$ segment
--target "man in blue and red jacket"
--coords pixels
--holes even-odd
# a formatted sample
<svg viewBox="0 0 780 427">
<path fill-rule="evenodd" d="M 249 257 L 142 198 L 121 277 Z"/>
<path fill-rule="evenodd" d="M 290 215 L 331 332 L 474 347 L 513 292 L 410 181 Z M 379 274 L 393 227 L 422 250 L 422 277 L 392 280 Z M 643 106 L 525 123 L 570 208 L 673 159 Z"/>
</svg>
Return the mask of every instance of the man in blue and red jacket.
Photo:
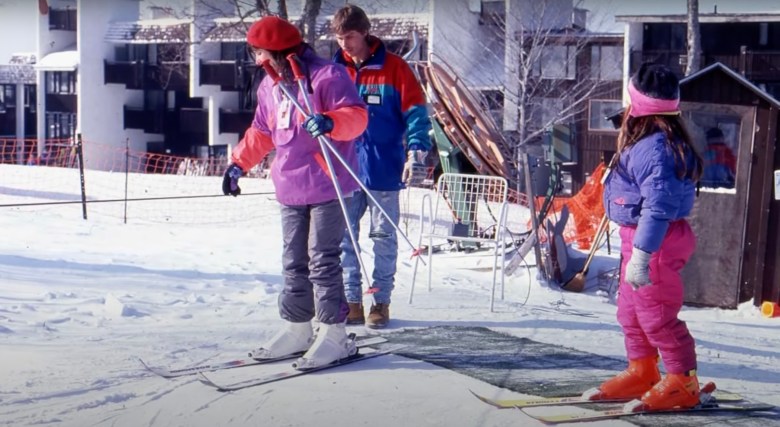
<svg viewBox="0 0 780 427">
<path fill-rule="evenodd" d="M 347 324 L 363 324 L 372 328 L 384 328 L 389 320 L 389 303 L 394 285 L 398 248 L 397 234 L 390 219 L 397 225 L 400 218 L 399 192 L 415 178 L 415 166 L 420 166 L 431 147 L 429 132 L 431 125 L 422 88 L 408 64 L 399 56 L 387 51 L 383 42 L 376 37 L 369 35 L 371 24 L 365 12 L 357 6 L 347 5 L 336 12 L 330 26 L 340 47 L 333 60 L 346 67 L 369 111 L 368 127 L 361 140 L 356 141 L 359 166 L 358 174 L 363 183 L 391 219 L 385 218 L 363 191 L 358 191 L 347 200 L 351 226 L 358 236 L 360 220 L 366 211 L 370 212 L 370 236 L 373 240 L 374 266 L 370 288 L 374 301 L 366 320 L 364 316 L 362 301 L 362 277 L 356 251 L 347 233 L 342 245 L 342 263 L 347 298 L 350 308 Z"/>
</svg>

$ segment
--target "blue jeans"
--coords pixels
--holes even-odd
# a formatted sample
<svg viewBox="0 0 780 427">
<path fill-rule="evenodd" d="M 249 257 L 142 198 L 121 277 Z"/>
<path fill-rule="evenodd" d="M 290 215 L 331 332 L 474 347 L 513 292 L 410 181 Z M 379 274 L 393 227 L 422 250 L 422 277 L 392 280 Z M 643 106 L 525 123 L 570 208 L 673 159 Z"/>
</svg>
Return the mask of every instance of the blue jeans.
<svg viewBox="0 0 780 427">
<path fill-rule="evenodd" d="M 370 227 L 369 236 L 373 242 L 374 266 L 372 276 L 373 282 L 372 286 L 378 291 L 373 295 L 376 303 L 390 304 L 391 300 L 391 293 L 394 287 L 398 250 L 398 242 L 396 230 L 393 224 L 398 225 L 400 217 L 399 191 L 371 191 L 371 194 L 383 208 L 393 222 L 391 223 L 373 203 L 363 191 L 359 189 L 352 197 L 345 199 L 352 229 L 357 240 L 359 240 L 360 220 L 368 209 L 370 216 Z M 362 276 L 359 262 L 348 232 L 345 232 L 341 247 L 342 251 L 342 256 L 341 260 L 347 301 L 351 303 L 362 303 Z"/>
</svg>

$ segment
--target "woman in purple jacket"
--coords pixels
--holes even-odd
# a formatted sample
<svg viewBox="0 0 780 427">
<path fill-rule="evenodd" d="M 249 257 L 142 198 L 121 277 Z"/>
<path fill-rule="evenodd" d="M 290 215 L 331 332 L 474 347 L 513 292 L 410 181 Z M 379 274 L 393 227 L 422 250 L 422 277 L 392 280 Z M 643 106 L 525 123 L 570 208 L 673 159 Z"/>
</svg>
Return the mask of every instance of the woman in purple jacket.
<svg viewBox="0 0 780 427">
<path fill-rule="evenodd" d="M 303 71 L 309 76 L 310 99 L 317 113 L 308 118 L 302 116 L 268 76 L 262 81 L 257 92 L 258 104 L 253 122 L 232 152 L 232 163 L 226 171 L 223 181 L 223 193 L 239 195 L 238 178 L 257 164 L 273 149 L 277 151 L 270 171 L 277 199 L 281 205 L 283 244 L 282 256 L 284 288 L 279 297 L 279 312 L 285 324 L 270 341 L 250 354 L 256 358 L 272 358 L 305 352 L 295 365 L 299 368 L 309 368 L 324 365 L 355 353 L 355 345 L 346 335 L 345 322 L 348 311 L 340 262 L 340 246 L 345 230 L 345 223 L 331 175 L 316 137 L 326 134 L 353 171 L 358 167 L 354 142 L 367 128 L 367 111 L 344 67 L 317 56 L 311 47 L 304 43 L 297 28 L 279 17 L 267 16 L 253 24 L 247 34 L 247 42 L 255 55 L 258 66 L 268 60 L 303 106 L 303 96 L 295 86 L 287 55 L 294 53 L 301 59 Z M 333 160 L 335 175 L 344 195 L 349 195 L 359 187 L 340 162 Z M 311 323 L 315 314 L 321 324 L 315 340 Z"/>
<path fill-rule="evenodd" d="M 627 369 L 598 387 L 585 393 L 585 397 L 595 400 L 619 398 L 636 399 L 625 406 L 627 410 L 691 407 L 699 403 L 699 388 L 696 372 L 695 343 L 684 322 L 677 318 L 683 303 L 683 285 L 680 272 L 694 251 L 696 238 L 686 219 L 694 204 L 696 182 L 702 174 L 702 160 L 695 150 L 679 112 L 679 85 L 677 77 L 664 65 L 643 64 L 628 84 L 629 104 L 618 138 L 618 163 L 605 183 L 603 201 L 610 220 L 620 225 L 622 263 L 618 302 L 617 318 L 623 330 L 629 365 Z M 662 380 L 657 364 L 659 353 L 668 374 Z"/>
</svg>

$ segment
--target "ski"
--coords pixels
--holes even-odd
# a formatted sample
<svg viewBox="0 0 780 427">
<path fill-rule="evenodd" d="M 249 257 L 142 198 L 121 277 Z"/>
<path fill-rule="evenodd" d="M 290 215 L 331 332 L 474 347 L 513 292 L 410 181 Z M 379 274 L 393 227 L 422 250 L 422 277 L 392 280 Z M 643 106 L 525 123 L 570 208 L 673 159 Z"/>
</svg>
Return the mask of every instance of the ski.
<svg viewBox="0 0 780 427">
<path fill-rule="evenodd" d="M 210 372 L 227 369 L 266 364 L 294 359 L 302 356 L 305 352 L 299 352 L 276 358 L 262 359 L 244 358 L 221 362 L 200 365 L 191 367 L 171 369 L 163 367 L 155 367 L 148 365 L 144 360 L 139 359 L 140 363 L 149 371 L 164 378 L 173 378 L 197 374 L 203 372 Z M 384 343 L 388 340 L 379 336 L 356 339 L 355 343 L 358 348 Z"/>
<path fill-rule="evenodd" d="M 546 406 L 567 405 L 592 404 L 607 403 L 625 403 L 632 399 L 616 399 L 586 400 L 579 396 L 536 397 L 512 399 L 492 399 L 481 395 L 469 390 L 474 396 L 483 402 L 500 409 L 520 408 Z M 734 393 L 715 391 L 711 396 L 718 402 L 738 402 L 744 399 L 741 395 Z"/>
<path fill-rule="evenodd" d="M 527 415 L 537 420 L 549 425 L 568 423 L 586 422 L 615 419 L 640 415 L 671 414 L 682 414 L 722 412 L 730 412 L 739 413 L 746 412 L 767 411 L 776 408 L 772 405 L 759 403 L 709 403 L 686 409 L 677 408 L 665 410 L 625 412 L 622 408 L 611 409 L 598 411 L 593 411 L 586 413 L 576 413 L 549 415 L 534 415 L 529 413 L 522 408 L 518 408 Z"/>
<path fill-rule="evenodd" d="M 219 384 L 210 379 L 202 372 L 199 373 L 199 380 L 204 384 L 223 392 L 240 390 L 246 388 L 258 386 L 274 382 L 288 379 L 342 366 L 356 362 L 362 361 L 386 355 L 405 347 L 405 345 L 398 345 L 368 353 L 358 353 L 349 357 L 327 365 L 304 370 L 299 370 L 292 368 L 265 376 L 237 382 L 230 384 Z"/>
</svg>

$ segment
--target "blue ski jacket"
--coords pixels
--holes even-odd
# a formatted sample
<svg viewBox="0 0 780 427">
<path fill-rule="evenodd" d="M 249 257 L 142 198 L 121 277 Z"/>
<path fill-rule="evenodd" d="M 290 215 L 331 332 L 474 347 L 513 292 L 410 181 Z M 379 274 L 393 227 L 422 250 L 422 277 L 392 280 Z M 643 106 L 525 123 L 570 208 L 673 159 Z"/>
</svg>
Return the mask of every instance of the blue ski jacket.
<svg viewBox="0 0 780 427">
<path fill-rule="evenodd" d="M 607 178 L 604 186 L 603 201 L 609 219 L 623 226 L 637 226 L 633 246 L 649 253 L 657 251 L 660 247 L 670 223 L 688 216 L 692 209 L 695 198 L 695 182 L 688 177 L 678 178 L 672 149 L 666 142 L 666 135 L 659 131 L 646 136 L 622 151 L 617 165 Z M 687 157 L 688 170 L 692 170 L 695 164 L 695 158 L 691 155 Z"/>
<path fill-rule="evenodd" d="M 406 150 L 416 150 L 429 151 L 431 147 L 430 133 L 431 125 L 422 88 L 408 64 L 399 56 L 387 51 L 383 42 L 376 37 L 370 36 L 368 40 L 372 54 L 358 67 L 341 48 L 335 53 L 334 61 L 345 66 L 350 76 L 355 83 L 360 95 L 368 107 L 369 118 L 367 131 L 356 142 L 359 167 L 358 175 L 367 189 L 379 191 L 397 191 L 403 189 L 402 174 L 406 158 Z M 406 147 L 403 143 L 406 136 Z"/>
</svg>

